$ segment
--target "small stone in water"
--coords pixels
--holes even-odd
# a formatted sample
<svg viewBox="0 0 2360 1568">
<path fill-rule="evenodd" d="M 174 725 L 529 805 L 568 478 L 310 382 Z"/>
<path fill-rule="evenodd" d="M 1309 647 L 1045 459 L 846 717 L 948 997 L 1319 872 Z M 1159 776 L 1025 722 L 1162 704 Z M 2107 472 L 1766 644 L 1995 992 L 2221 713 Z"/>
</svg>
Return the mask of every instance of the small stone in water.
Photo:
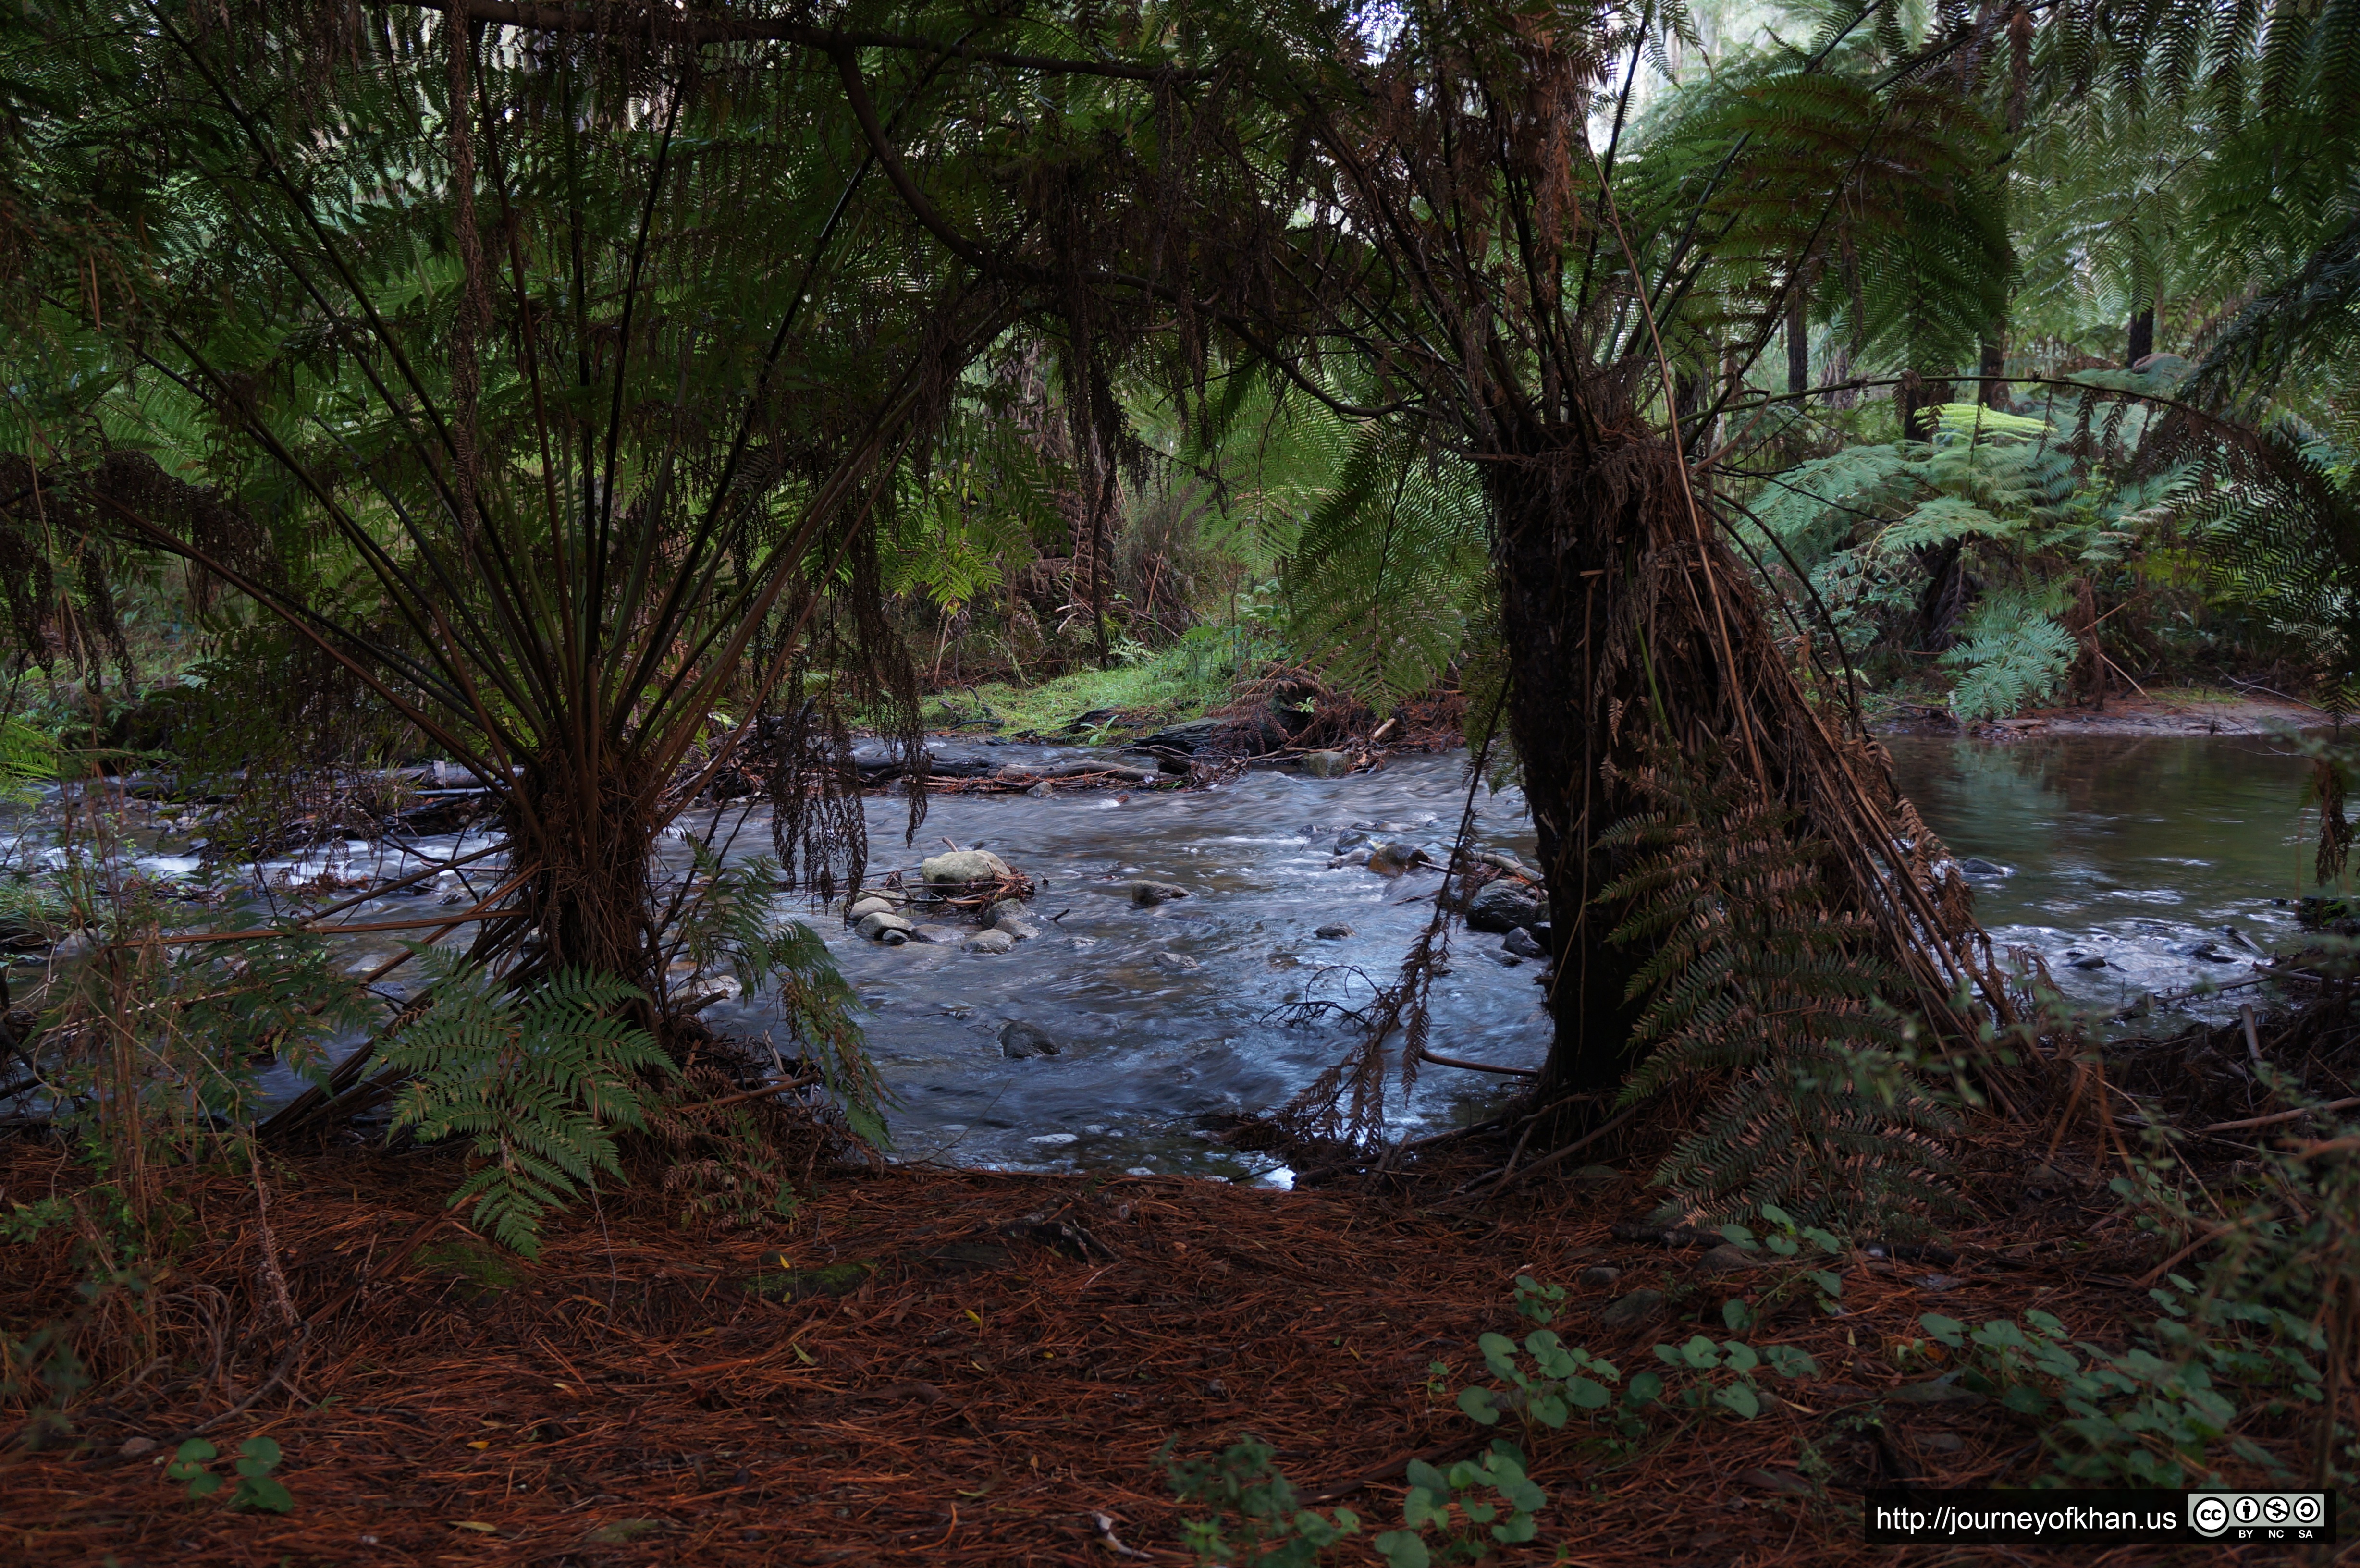
<svg viewBox="0 0 2360 1568">
<path fill-rule="evenodd" d="M 1026 1141 L 1033 1145 L 1054 1146 L 1069 1145 L 1078 1141 L 1078 1135 L 1068 1133 L 1054 1133 L 1030 1137 Z"/>
<path fill-rule="evenodd" d="M 1152 960 L 1157 966 L 1175 973 L 1186 973 L 1197 970 L 1201 966 L 1196 960 L 1185 954 L 1171 952 L 1160 952 L 1152 955 Z"/>
<path fill-rule="evenodd" d="M 2002 877 L 2012 875 L 2011 869 L 2005 866 L 1983 857 L 1970 855 L 1959 862 L 1959 869 L 1966 876 L 1995 876 Z"/>
<path fill-rule="evenodd" d="M 889 929 L 882 931 L 877 939 L 880 944 L 889 947 L 896 947 L 908 943 L 910 940 L 908 932 L 898 929 Z"/>
<path fill-rule="evenodd" d="M 1059 1053 L 1059 1046 L 1054 1039 L 1036 1026 L 1019 1020 L 1011 1020 L 1003 1024 L 998 1035 L 1005 1056 L 1020 1060 L 1033 1056 L 1054 1056 Z"/>
<path fill-rule="evenodd" d="M 1340 833 L 1333 846 L 1333 853 L 1340 855 L 1349 850 L 1369 843 L 1369 836 L 1367 833 L 1355 829 Z"/>
<path fill-rule="evenodd" d="M 1151 906 L 1188 897 L 1188 890 L 1175 885 L 1150 880 L 1140 880 L 1128 884 L 1128 890 L 1132 903 L 1142 906 Z"/>
<path fill-rule="evenodd" d="M 963 945 L 966 952 L 984 954 L 1001 954 L 1011 951 L 1017 940 L 1015 936 L 1004 930 L 992 930 L 980 932 L 967 940 Z"/>
<path fill-rule="evenodd" d="M 1316 932 L 1317 937 L 1325 940 L 1338 940 L 1350 937 L 1354 934 L 1352 927 L 1338 922 L 1320 926 Z"/>
<path fill-rule="evenodd" d="M 940 945 L 956 945 L 964 942 L 970 933 L 961 927 L 931 923 L 910 928 L 909 934 L 911 939 L 918 942 Z"/>
<path fill-rule="evenodd" d="M 1053 798 L 1055 792 L 1053 785 L 1046 779 L 1035 784 L 1024 791 L 1026 795 L 1038 799 Z"/>
<path fill-rule="evenodd" d="M 2100 955 L 2090 955 L 2072 960 L 2070 966 L 2081 970 L 2096 970 L 2107 967 L 2107 960 Z"/>
<path fill-rule="evenodd" d="M 1547 952 L 1535 939 L 1527 928 L 1520 927 L 1507 933 L 1502 945 L 1505 951 L 1523 958 L 1537 959 L 1547 957 Z"/>
<path fill-rule="evenodd" d="M 1108 1130 L 1106 1126 L 1099 1124 L 1089 1124 L 1084 1126 L 1081 1130 L 1085 1134 L 1094 1136 L 1103 1136 Z"/>
</svg>

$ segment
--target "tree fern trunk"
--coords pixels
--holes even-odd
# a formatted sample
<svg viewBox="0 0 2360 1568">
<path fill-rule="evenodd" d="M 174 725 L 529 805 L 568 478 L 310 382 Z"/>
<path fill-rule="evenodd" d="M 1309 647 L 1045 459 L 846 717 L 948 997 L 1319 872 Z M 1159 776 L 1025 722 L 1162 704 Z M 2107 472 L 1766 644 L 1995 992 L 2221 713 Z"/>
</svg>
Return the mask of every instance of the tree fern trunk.
<svg viewBox="0 0 2360 1568">
<path fill-rule="evenodd" d="M 1630 1047 L 1640 1009 L 1627 993 L 1647 953 L 1609 942 L 1626 912 L 1600 898 L 1622 871 L 1598 842 L 1612 824 L 1648 807 L 1631 781 L 1665 743 L 1686 757 L 1728 755 L 1762 798 L 1792 812 L 1797 831 L 1822 844 L 1836 907 L 1863 912 L 1886 958 L 1933 997 L 1971 977 L 1995 997 L 1999 985 L 1981 963 L 1961 884 L 1947 887 L 1932 869 L 1944 852 L 1894 789 L 1887 763 L 1848 728 L 1837 703 L 1807 691 L 1769 631 L 1764 608 L 1697 497 L 1669 440 L 1602 416 L 1581 426 L 1511 426 L 1483 463 L 1510 687 L 1507 713 L 1546 873 L 1556 967 L 1546 995 L 1555 1033 L 1536 1089 L 1542 1102 L 1616 1087 L 1634 1065 Z"/>
<path fill-rule="evenodd" d="M 1621 915 L 1593 902 L 1613 875 L 1590 841 L 1637 804 L 1607 764 L 1635 762 L 1634 743 L 1660 715 L 1644 668 L 1629 646 L 1633 589 L 1654 564 L 1653 537 L 1662 532 L 1665 475 L 1677 474 L 1677 461 L 1666 441 L 1626 438 L 1603 448 L 1563 430 L 1529 431 L 1486 466 L 1496 530 L 1494 560 L 1511 685 L 1507 716 L 1546 876 L 1555 969 L 1546 994 L 1555 1030 L 1538 1089 L 1544 1102 L 1575 1093 L 1612 1088 L 1628 1070 L 1627 1047 L 1640 1007 L 1625 995 L 1643 955 L 1607 942 Z M 1680 711 L 1715 706 L 1710 692 L 1680 692 Z"/>
<path fill-rule="evenodd" d="M 2125 367 L 2133 369 L 2155 352 L 2155 312 L 2151 303 L 2135 311 L 2130 320 L 2126 335 Z"/>
<path fill-rule="evenodd" d="M 634 778 L 612 764 L 585 777 L 574 758 L 560 753 L 528 763 L 510 817 L 511 868 L 526 877 L 514 901 L 532 928 L 523 946 L 524 974 L 533 975 L 577 965 L 625 981 L 654 997 L 660 993 L 650 862 L 657 831 L 661 780 Z"/>
</svg>

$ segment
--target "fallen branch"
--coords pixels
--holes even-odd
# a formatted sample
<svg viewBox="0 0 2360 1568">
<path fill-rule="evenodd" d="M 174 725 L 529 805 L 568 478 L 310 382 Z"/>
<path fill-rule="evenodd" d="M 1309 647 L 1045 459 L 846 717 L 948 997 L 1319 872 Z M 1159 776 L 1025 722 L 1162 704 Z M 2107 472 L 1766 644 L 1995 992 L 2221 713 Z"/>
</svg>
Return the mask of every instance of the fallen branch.
<svg viewBox="0 0 2360 1568">
<path fill-rule="evenodd" d="M 2194 1129 L 2199 1134 L 2209 1134 L 2277 1125 L 2300 1119 L 2311 1115 L 2349 1109 L 2360 1105 L 2360 1096 L 2354 1096 L 2314 1106 L 2310 1106 L 2253 1117 L 2223 1122 Z"/>
</svg>

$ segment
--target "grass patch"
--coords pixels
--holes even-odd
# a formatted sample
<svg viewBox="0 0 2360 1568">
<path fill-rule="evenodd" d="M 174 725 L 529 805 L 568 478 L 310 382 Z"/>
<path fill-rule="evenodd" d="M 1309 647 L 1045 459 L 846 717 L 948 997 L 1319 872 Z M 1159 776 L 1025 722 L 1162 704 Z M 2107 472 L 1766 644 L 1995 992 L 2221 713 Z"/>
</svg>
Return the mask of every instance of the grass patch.
<svg viewBox="0 0 2360 1568">
<path fill-rule="evenodd" d="M 1234 639 L 1225 628 L 1201 626 L 1164 649 L 1124 659 L 1109 670 L 1081 670 L 1032 686 L 997 681 L 929 695 L 921 708 L 926 727 L 998 734 L 1010 738 L 1031 736 L 1097 744 L 1134 735 L 1193 718 L 1229 700 L 1236 684 L 1260 665 L 1260 652 Z M 1087 713 L 1094 720 L 1078 730 L 1069 727 Z"/>
</svg>

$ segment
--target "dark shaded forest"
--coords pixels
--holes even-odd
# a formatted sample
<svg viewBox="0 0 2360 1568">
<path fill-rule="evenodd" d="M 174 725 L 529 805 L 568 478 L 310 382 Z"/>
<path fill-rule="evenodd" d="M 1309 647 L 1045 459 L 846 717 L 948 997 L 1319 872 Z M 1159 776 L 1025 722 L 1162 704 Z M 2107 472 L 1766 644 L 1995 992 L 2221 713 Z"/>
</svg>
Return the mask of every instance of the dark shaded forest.
<svg viewBox="0 0 2360 1568">
<path fill-rule="evenodd" d="M 219 6 L 26 0 L 0 14 L 0 1541 L 19 1563 L 1746 1563 L 2091 1557 L 2099 1546 L 1871 1544 L 1871 1495 L 1972 1488 L 2277 1489 L 2336 1505 L 2360 1468 L 2360 1171 L 2347 720 L 2360 698 L 2358 10 L 2345 0 L 1640 5 L 349 3 Z M 1987 749 L 2072 735 L 2255 736 L 2289 782 L 2269 842 L 2301 858 L 2260 945 L 2233 923 L 2103 1007 L 2053 971 L 2110 963 L 1987 914 L 2012 866 L 1954 851 L 1896 778 L 1901 733 Z M 2333 1559 L 2333 1527 L 2274 1541 L 2126 1537 L 2108 1562 Z"/>
</svg>

